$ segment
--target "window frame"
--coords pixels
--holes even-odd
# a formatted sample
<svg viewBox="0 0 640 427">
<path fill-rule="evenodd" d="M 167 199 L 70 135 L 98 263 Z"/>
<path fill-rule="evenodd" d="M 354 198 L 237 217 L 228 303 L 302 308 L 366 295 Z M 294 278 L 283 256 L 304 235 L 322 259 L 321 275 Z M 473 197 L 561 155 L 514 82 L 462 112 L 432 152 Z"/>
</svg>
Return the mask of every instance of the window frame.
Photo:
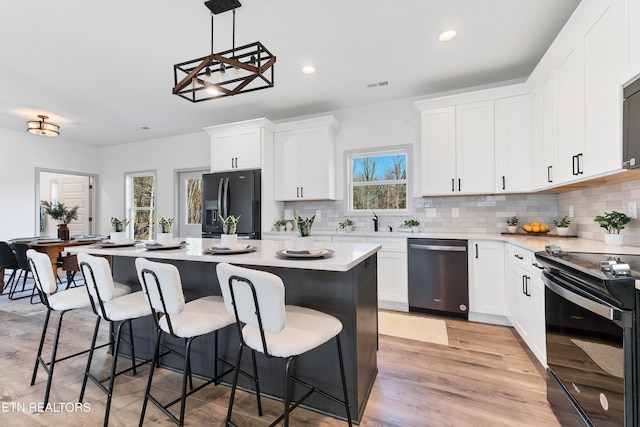
<svg viewBox="0 0 640 427">
<path fill-rule="evenodd" d="M 125 180 L 125 206 L 126 218 L 130 221 L 125 230 L 126 232 L 127 238 L 135 239 L 134 232 L 133 219 L 135 216 L 133 211 L 150 211 L 150 225 L 149 240 L 155 239 L 156 229 L 157 197 L 157 175 L 156 170 L 146 170 L 148 171 L 127 172 Z M 143 207 L 135 208 L 133 199 L 134 189 L 133 190 L 134 179 L 138 177 L 149 177 L 153 177 L 153 191 L 152 198 L 153 202 L 151 207 Z"/>
<path fill-rule="evenodd" d="M 391 216 L 404 216 L 413 215 L 413 204 L 412 167 L 413 162 L 412 149 L 411 145 L 400 145 L 396 146 L 379 147 L 367 149 L 349 150 L 344 152 L 344 160 L 345 166 L 344 170 L 346 175 L 345 184 L 345 215 L 356 216 L 370 216 L 374 210 L 353 209 L 353 176 L 352 159 L 357 158 L 402 155 L 406 155 L 406 176 L 405 180 L 395 181 L 388 181 L 394 183 L 403 182 L 406 186 L 406 209 L 376 209 L 374 213 Z M 379 183 L 386 181 L 370 181 Z"/>
</svg>

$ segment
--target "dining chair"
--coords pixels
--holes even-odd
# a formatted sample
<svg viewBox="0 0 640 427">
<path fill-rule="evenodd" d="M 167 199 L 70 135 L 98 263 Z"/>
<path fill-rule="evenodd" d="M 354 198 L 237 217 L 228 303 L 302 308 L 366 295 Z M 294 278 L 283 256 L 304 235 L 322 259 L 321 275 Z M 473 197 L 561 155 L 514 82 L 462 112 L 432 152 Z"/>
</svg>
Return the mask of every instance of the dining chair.
<svg viewBox="0 0 640 427">
<path fill-rule="evenodd" d="M 4 277 L 2 278 L 3 284 L 2 293 L 6 287 L 11 292 L 14 282 L 16 279 L 16 274 L 20 269 L 14 252 L 10 246 L 6 241 L 0 241 L 0 270 L 5 271 L 5 275 L 7 270 L 11 270 L 11 273 L 5 287 L 4 282 Z"/>
</svg>

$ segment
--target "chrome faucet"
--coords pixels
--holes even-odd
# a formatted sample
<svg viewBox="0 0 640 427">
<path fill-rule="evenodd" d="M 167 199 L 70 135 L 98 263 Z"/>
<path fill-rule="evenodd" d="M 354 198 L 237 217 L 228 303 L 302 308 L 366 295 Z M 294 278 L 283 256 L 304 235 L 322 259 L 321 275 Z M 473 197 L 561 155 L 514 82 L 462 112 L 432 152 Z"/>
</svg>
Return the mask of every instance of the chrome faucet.
<svg viewBox="0 0 640 427">
<path fill-rule="evenodd" d="M 378 230 L 378 216 L 374 213 L 373 212 L 373 217 L 372 219 L 374 223 L 374 232 L 377 232 Z"/>
</svg>

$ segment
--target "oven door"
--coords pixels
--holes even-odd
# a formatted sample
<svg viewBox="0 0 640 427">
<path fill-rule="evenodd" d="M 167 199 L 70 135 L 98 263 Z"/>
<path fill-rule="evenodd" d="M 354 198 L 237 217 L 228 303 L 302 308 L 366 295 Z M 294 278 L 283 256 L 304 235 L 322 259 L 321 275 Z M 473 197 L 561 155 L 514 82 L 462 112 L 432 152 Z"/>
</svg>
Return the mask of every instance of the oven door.
<svg viewBox="0 0 640 427">
<path fill-rule="evenodd" d="M 632 412 L 625 417 L 625 413 L 629 411 L 629 404 L 625 405 L 625 387 L 628 395 L 632 389 L 632 380 L 625 382 L 625 376 L 630 379 L 632 348 L 630 344 L 632 312 L 620 310 L 602 301 L 571 284 L 571 278 L 559 277 L 546 270 L 544 274 L 545 288 L 545 308 L 547 359 L 548 367 L 552 374 L 548 377 L 549 382 L 557 381 L 566 393 L 564 400 L 568 396 L 580 416 L 587 424 L 599 426 L 619 426 L 628 425 L 633 418 Z M 570 415 L 562 410 L 563 406 L 554 400 L 554 393 L 548 393 L 549 402 L 556 411 L 560 409 L 562 413 L 555 412 L 558 418 L 566 419 Z M 547 391 L 558 386 L 549 383 Z"/>
</svg>

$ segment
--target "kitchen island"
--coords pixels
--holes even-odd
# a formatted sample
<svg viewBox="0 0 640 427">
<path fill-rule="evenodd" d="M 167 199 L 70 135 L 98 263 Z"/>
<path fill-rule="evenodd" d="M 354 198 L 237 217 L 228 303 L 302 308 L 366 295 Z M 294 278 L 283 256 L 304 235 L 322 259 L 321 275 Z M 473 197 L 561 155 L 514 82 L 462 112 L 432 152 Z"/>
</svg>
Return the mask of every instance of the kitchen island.
<svg viewBox="0 0 640 427">
<path fill-rule="evenodd" d="M 175 264 L 180 272 L 186 301 L 208 295 L 222 295 L 215 271 L 217 263 L 224 262 L 270 272 L 281 277 L 285 285 L 285 302 L 317 309 L 337 317 L 343 324 L 341 335 L 349 399 L 354 421 L 359 423 L 377 372 L 377 256 L 380 246 L 371 244 L 317 242 L 316 246 L 320 245 L 335 252 L 331 257 L 318 259 L 283 258 L 275 253 L 285 248 L 285 242 L 252 240 L 243 241 L 257 249 L 253 252 L 233 254 L 209 255 L 205 250 L 220 242 L 216 239 L 199 239 L 189 238 L 185 249 L 151 250 L 140 247 L 99 248 L 95 246 L 69 247 L 66 251 L 110 256 L 114 280 L 131 285 L 140 290 L 134 263 L 137 257 Z M 336 397 L 341 395 L 340 377 L 335 346 L 329 343 L 295 361 L 294 374 L 325 389 Z M 284 394 L 284 360 L 257 357 L 261 392 L 280 399 Z M 207 378 L 213 377 L 213 356 L 214 340 L 211 335 L 193 342 L 192 351 L 192 370 L 195 375 Z M 152 356 L 154 333 L 153 319 L 148 317 L 134 321 L 134 337 L 137 358 L 144 359 Z M 237 331 L 233 326 L 221 331 L 219 338 L 220 352 L 223 359 L 234 363 L 239 343 Z M 312 395 L 304 404 L 311 409 L 344 419 L 344 407 L 318 395 Z M 161 366 L 171 369 L 182 369 L 183 361 L 178 356 L 170 355 L 161 359 Z M 242 370 L 251 372 L 250 357 L 244 357 Z M 180 349 L 183 341 L 167 339 L 166 343 Z M 241 376 L 240 386 L 252 390 L 252 384 Z M 223 382 L 231 383 L 231 373 Z M 294 393 L 301 391 L 294 385 Z"/>
</svg>

